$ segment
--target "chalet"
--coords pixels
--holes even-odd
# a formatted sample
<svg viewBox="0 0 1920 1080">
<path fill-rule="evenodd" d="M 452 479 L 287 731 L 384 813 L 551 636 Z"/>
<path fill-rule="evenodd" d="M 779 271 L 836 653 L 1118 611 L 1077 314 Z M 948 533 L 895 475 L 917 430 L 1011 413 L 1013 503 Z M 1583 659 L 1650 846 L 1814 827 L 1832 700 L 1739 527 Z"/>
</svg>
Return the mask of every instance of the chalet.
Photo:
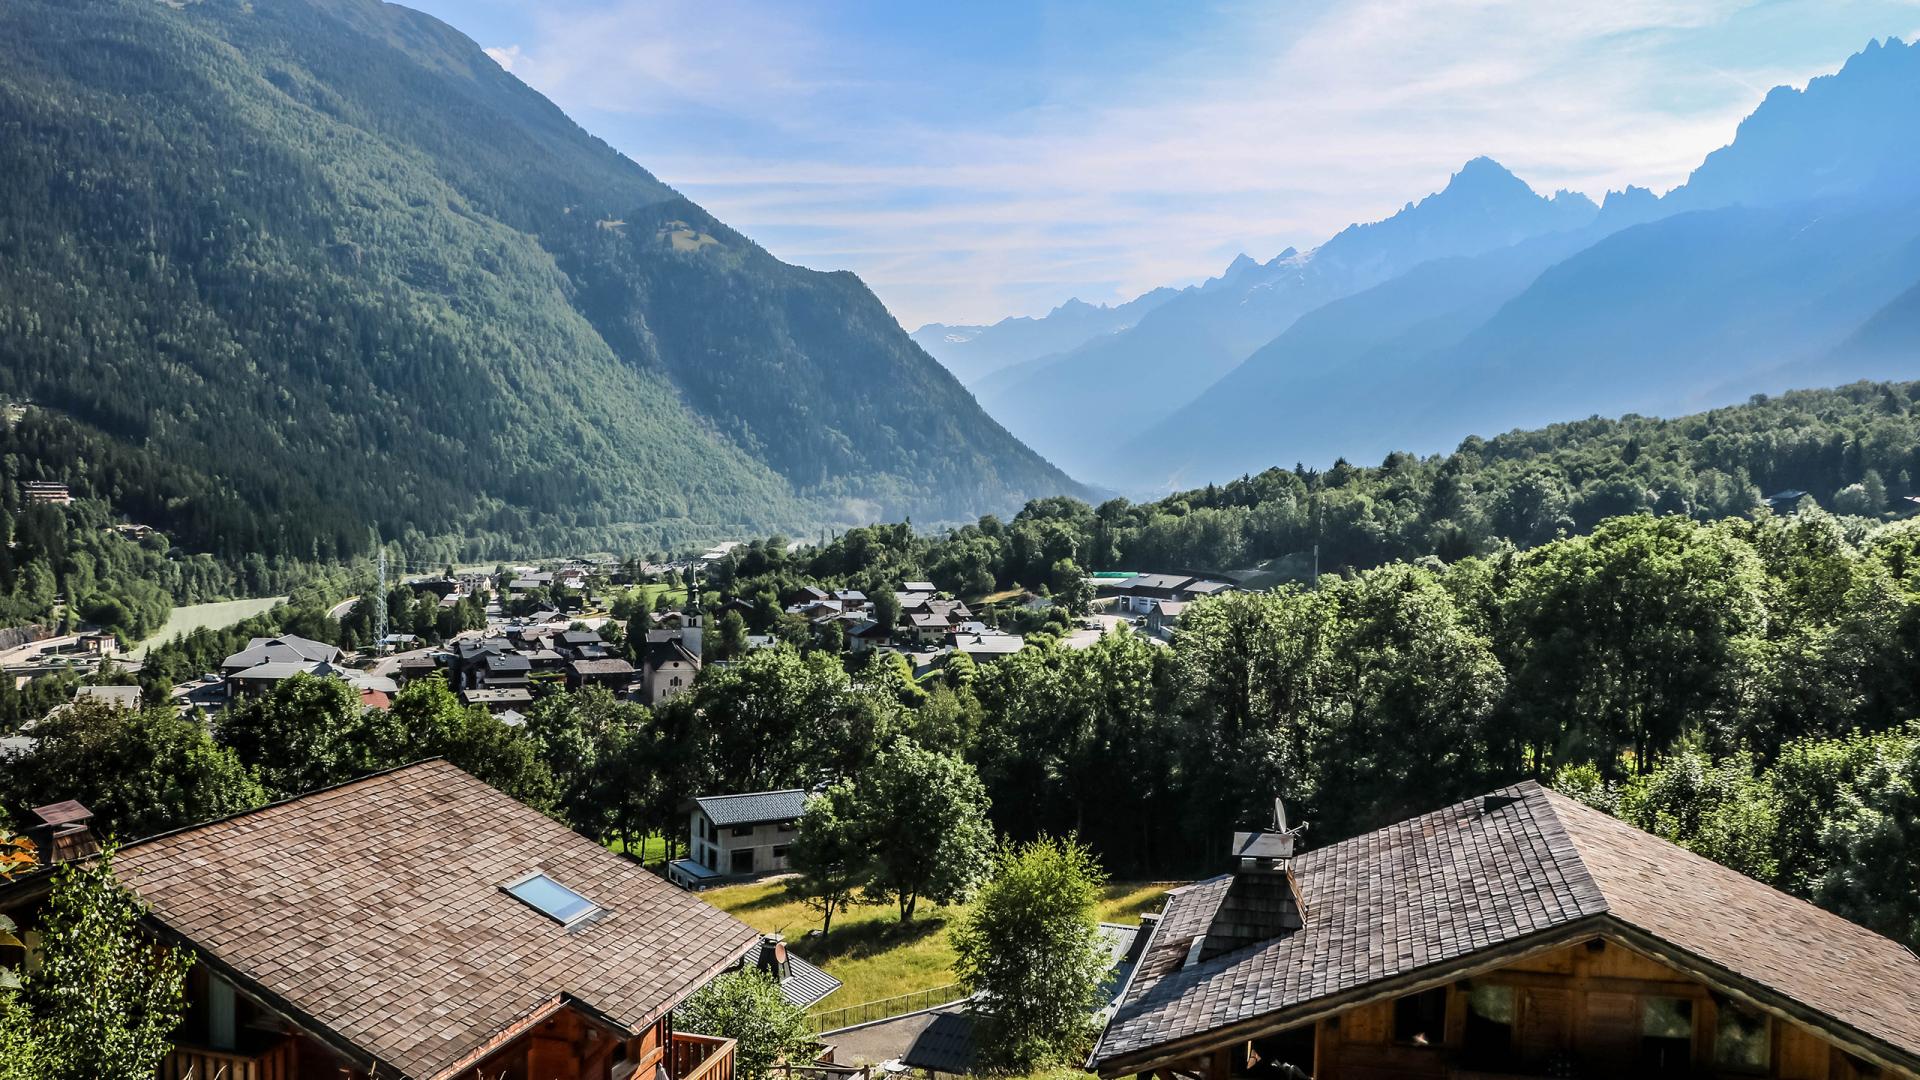
<svg viewBox="0 0 1920 1080">
<path fill-rule="evenodd" d="M 827 590 L 816 586 L 801 586 L 788 594 L 784 601 L 788 608 L 829 600 L 833 598 L 833 594 Z"/>
<path fill-rule="evenodd" d="M 1230 591 L 1235 587 L 1229 582 L 1183 574 L 1140 574 L 1120 579 L 1103 579 L 1098 586 L 1097 595 L 1103 598 L 1116 598 L 1120 610 L 1145 615 L 1149 613 L 1156 601 L 1173 601 L 1186 602 Z"/>
<path fill-rule="evenodd" d="M 507 714 L 530 706 L 532 702 L 532 691 L 524 687 L 508 688 L 469 688 L 459 691 L 458 696 L 464 704 L 481 707 L 495 715 L 503 717 Z"/>
<path fill-rule="evenodd" d="M 26 501 L 62 506 L 71 505 L 74 501 L 67 484 L 55 482 L 26 481 L 21 484 Z"/>
<path fill-rule="evenodd" d="M 689 857 L 669 864 L 669 878 L 693 888 L 728 878 L 738 878 L 787 870 L 787 846 L 796 834 L 797 822 L 804 811 L 807 792 L 799 789 L 696 798 L 690 808 Z"/>
<path fill-rule="evenodd" d="M 595 659 L 605 654 L 605 641 L 598 632 L 587 630 L 569 630 L 562 632 L 559 636 L 557 644 L 560 649 L 577 659 Z"/>
<path fill-rule="evenodd" d="M 1175 600 L 1154 600 L 1150 604 L 1145 616 L 1148 632 L 1164 637 L 1175 628 L 1190 602 Z"/>
<path fill-rule="evenodd" d="M 906 590 L 896 592 L 894 596 L 903 614 L 911 614 L 917 612 L 924 612 L 930 610 L 928 605 L 937 599 L 937 594 L 931 591 Z"/>
<path fill-rule="evenodd" d="M 1024 646 L 1024 638 L 1020 635 L 988 629 L 977 632 L 954 634 L 950 642 L 953 651 L 963 653 L 978 663 L 997 661 L 1020 651 Z"/>
<path fill-rule="evenodd" d="M 511 578 L 507 584 L 507 592 L 511 595 L 531 592 L 537 590 L 552 588 L 555 583 L 555 575 L 550 572 L 525 572 Z"/>
<path fill-rule="evenodd" d="M 284 635 L 276 638 L 256 637 L 251 639 L 247 648 L 226 658 L 221 665 L 222 674 L 231 675 L 266 663 L 313 662 L 336 663 L 342 654 L 337 647 L 295 635 Z"/>
<path fill-rule="evenodd" d="M 691 686 L 701 667 L 701 636 L 697 627 L 684 630 L 651 630 L 647 632 L 645 649 L 642 654 L 641 687 L 640 701 L 649 706 L 658 705 L 683 692 Z"/>
<path fill-rule="evenodd" d="M 1103 1077 L 1309 1076 L 1321 1080 L 1403 1077 L 1744 1075 L 1803 1080 L 1920 1076 L 1920 959 L 1902 946 L 1529 781 L 1301 855 L 1284 827 L 1234 836 L 1232 873 L 1173 891 L 1089 1063 Z"/>
<path fill-rule="evenodd" d="M 764 943 L 754 930 L 444 762 L 428 761 L 122 847 L 113 863 L 120 882 L 145 902 L 154 932 L 193 955 L 186 1017 L 159 1077 L 201 1080 L 444 1080 L 509 1077 L 543 1080 L 732 1080 L 734 1043 L 677 1029 L 671 1010 L 722 970 L 759 960 Z M 30 926 L 53 875 L 37 872 L 0 889 L 0 907 Z"/>
<path fill-rule="evenodd" d="M 785 609 L 786 613 L 810 620 L 815 620 L 825 617 L 836 616 L 842 613 L 844 609 L 843 604 L 837 599 L 819 599 L 817 600 L 806 600 L 790 605 Z"/>
<path fill-rule="evenodd" d="M 516 651 L 488 652 L 482 659 L 476 674 L 479 686 L 487 688 L 508 688 L 528 686 L 532 670 L 532 661 L 525 655 Z"/>
<path fill-rule="evenodd" d="M 752 620 L 759 614 L 759 608 L 754 601 L 736 596 L 724 598 L 715 610 L 716 616 L 732 612 L 739 614 L 743 620 Z"/>
<path fill-rule="evenodd" d="M 383 709 L 388 707 L 399 688 L 393 679 L 323 661 L 270 661 L 227 676 L 225 681 L 229 700 L 270 692 L 281 683 L 298 675 L 337 679 L 346 683 L 356 692 L 364 705 Z"/>
<path fill-rule="evenodd" d="M 952 631 L 954 624 L 946 614 L 927 611 L 916 611 L 907 616 L 908 631 L 913 640 L 921 644 L 931 644 L 941 641 Z"/>
<path fill-rule="evenodd" d="M 635 679 L 635 669 L 627 660 L 618 658 L 576 659 L 568 665 L 567 685 L 572 689 L 578 689 L 590 685 L 602 686 L 617 695 L 624 696 Z"/>
<path fill-rule="evenodd" d="M 927 581 L 909 581 L 902 584 L 902 591 L 912 593 L 925 593 L 932 594 L 938 591 L 934 583 Z"/>
<path fill-rule="evenodd" d="M 98 701 L 131 711 L 139 710 L 141 703 L 141 688 L 137 686 L 81 686 L 76 689 L 74 699 L 76 703 L 83 701 Z"/>
<path fill-rule="evenodd" d="M 848 625 L 845 632 L 848 650 L 855 653 L 863 653 L 890 643 L 893 629 L 870 619 L 862 618 Z"/>
</svg>

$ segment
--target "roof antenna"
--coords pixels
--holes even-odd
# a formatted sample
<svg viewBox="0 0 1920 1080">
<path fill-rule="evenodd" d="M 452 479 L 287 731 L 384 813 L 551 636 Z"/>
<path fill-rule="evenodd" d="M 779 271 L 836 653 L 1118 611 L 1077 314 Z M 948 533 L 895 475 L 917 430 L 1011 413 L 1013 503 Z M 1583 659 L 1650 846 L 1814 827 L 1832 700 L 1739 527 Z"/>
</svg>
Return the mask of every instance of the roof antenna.
<svg viewBox="0 0 1920 1080">
<path fill-rule="evenodd" d="M 1307 831 L 1308 823 L 1304 822 L 1296 828 L 1289 828 L 1284 803 L 1280 797 L 1276 797 L 1274 801 L 1273 830 L 1284 835 L 1296 836 Z"/>
</svg>

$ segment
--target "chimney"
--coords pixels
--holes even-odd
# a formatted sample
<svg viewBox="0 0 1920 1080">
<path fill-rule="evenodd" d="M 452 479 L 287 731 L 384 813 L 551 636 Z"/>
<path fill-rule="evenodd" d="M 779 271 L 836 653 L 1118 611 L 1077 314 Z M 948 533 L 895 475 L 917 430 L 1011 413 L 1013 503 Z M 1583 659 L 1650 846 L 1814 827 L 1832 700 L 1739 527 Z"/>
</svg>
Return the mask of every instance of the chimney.
<svg viewBox="0 0 1920 1080">
<path fill-rule="evenodd" d="M 783 936 L 777 933 L 762 936 L 759 956 L 756 967 L 772 976 L 776 981 L 784 981 L 789 975 L 789 967 L 787 949 Z"/>
<path fill-rule="evenodd" d="M 1290 866 L 1298 836 L 1306 826 L 1288 827 L 1282 802 L 1276 798 L 1273 824 L 1269 829 L 1234 833 L 1231 883 L 1193 959 L 1201 961 L 1291 933 L 1303 927 L 1305 913 Z"/>
<path fill-rule="evenodd" d="M 1130 963 L 1138 962 L 1162 917 L 1160 913 L 1150 913 L 1141 915 L 1138 928 L 1125 960 Z"/>
<path fill-rule="evenodd" d="M 29 828 L 28 833 L 37 845 L 41 864 L 49 866 L 84 858 L 98 851 L 100 846 L 90 829 L 91 811 L 78 801 L 70 800 L 34 808 L 30 811 L 39 822 Z"/>
</svg>

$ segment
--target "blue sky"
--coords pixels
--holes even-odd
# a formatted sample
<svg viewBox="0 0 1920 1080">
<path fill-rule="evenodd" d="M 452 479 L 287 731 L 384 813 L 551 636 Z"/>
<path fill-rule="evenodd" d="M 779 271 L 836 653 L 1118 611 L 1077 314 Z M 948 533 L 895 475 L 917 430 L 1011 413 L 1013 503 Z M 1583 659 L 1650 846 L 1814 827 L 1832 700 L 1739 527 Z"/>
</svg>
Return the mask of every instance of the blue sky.
<svg viewBox="0 0 1920 1080">
<path fill-rule="evenodd" d="M 1097 303 L 1215 275 L 1241 250 L 1263 259 L 1290 245 L 1311 247 L 1350 222 L 1378 219 L 1439 186 L 1466 159 L 1489 153 L 1543 192 L 1567 186 L 1595 196 L 1630 183 L 1666 190 L 1731 134 L 1769 87 L 1830 72 L 1873 37 L 1920 32 L 1920 1 L 1826 2 L 1289 0 L 1250 4 L 764 2 L 760 0 L 407 0 L 461 29 L 583 125 L 789 262 L 858 272 L 904 323 L 990 321 L 1006 314 L 1038 314 L 1073 295 Z"/>
</svg>

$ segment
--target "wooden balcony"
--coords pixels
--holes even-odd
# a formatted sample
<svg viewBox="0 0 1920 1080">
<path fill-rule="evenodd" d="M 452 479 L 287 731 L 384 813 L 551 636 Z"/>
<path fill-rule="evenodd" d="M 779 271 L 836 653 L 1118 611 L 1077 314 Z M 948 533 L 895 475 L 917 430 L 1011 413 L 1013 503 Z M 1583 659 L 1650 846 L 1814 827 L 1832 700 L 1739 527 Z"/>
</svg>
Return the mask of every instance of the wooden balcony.
<svg viewBox="0 0 1920 1080">
<path fill-rule="evenodd" d="M 163 1061 L 156 1080 L 296 1080 L 295 1044 L 291 1038 L 282 1038 L 269 1047 L 253 1053 L 219 1050 L 183 1045 L 177 1046 Z"/>
<path fill-rule="evenodd" d="M 672 1035 L 669 1050 L 669 1071 L 674 1080 L 734 1080 L 734 1060 L 735 1040 L 695 1034 L 676 1032 Z"/>
</svg>

